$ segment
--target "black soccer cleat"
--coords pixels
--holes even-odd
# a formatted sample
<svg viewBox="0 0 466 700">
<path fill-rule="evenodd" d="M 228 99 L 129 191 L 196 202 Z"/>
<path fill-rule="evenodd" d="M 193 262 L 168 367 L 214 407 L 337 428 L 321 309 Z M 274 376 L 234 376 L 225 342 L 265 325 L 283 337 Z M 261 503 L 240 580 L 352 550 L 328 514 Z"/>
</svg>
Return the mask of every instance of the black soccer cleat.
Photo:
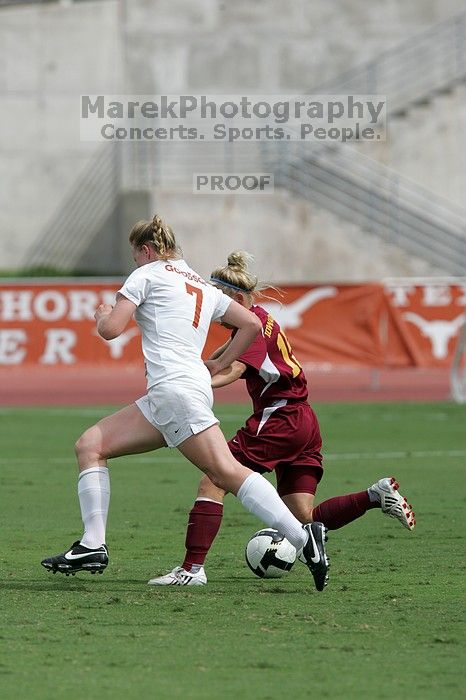
<svg viewBox="0 0 466 700">
<path fill-rule="evenodd" d="M 328 556 L 325 549 L 325 543 L 328 539 L 326 534 L 327 530 L 323 524 L 319 522 L 315 522 L 308 524 L 302 526 L 308 533 L 309 537 L 299 557 L 300 560 L 307 565 L 314 579 L 315 584 L 317 591 L 322 591 L 327 584 L 329 579 L 328 572 L 330 564 Z"/>
<path fill-rule="evenodd" d="M 79 571 L 87 571 L 93 574 L 98 573 L 102 574 L 108 563 L 108 547 L 104 544 L 96 549 L 90 549 L 80 544 L 79 540 L 73 543 L 69 550 L 61 554 L 43 559 L 41 563 L 47 570 L 51 571 L 55 574 L 57 571 L 66 575 L 74 575 Z"/>
</svg>

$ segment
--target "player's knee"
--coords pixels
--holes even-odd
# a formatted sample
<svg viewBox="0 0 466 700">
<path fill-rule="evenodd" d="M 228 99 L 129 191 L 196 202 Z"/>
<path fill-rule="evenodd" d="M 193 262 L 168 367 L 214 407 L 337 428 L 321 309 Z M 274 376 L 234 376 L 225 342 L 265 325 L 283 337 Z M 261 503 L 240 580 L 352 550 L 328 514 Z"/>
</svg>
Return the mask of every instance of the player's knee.
<svg viewBox="0 0 466 700">
<path fill-rule="evenodd" d="M 299 510 L 297 515 L 294 516 L 303 524 L 309 523 L 313 521 L 312 512 L 312 508 L 303 509 L 305 508 Z"/>
<path fill-rule="evenodd" d="M 197 496 L 203 498 L 210 498 L 214 500 L 221 500 L 224 494 L 223 489 L 214 484 L 212 480 L 208 475 L 204 475 L 199 484 Z"/>
<path fill-rule="evenodd" d="M 198 496 L 205 496 L 206 492 L 207 490 L 208 492 L 209 487 L 212 483 L 211 479 L 206 475 L 203 475 L 199 484 L 198 489 Z"/>
<path fill-rule="evenodd" d="M 214 473 L 209 473 L 208 477 L 207 477 L 210 482 L 215 488 L 219 489 L 223 489 L 225 485 L 226 481 L 225 475 L 222 471 L 218 471 Z M 203 495 L 205 496 L 205 492 Z"/>
<path fill-rule="evenodd" d="M 231 465 L 225 464 L 223 465 L 218 465 L 215 471 L 209 472 L 208 475 L 209 480 L 213 485 L 214 489 L 222 491 L 224 494 L 232 490 L 232 486 L 237 477 L 237 470 Z"/>
<path fill-rule="evenodd" d="M 78 439 L 75 444 L 75 453 L 78 461 L 100 459 L 101 455 L 100 434 L 94 426 L 85 431 Z"/>
<path fill-rule="evenodd" d="M 312 516 L 313 510 L 312 506 L 308 505 L 292 503 L 286 503 L 289 509 L 296 518 L 303 524 L 307 523 L 312 522 L 313 518 Z"/>
<path fill-rule="evenodd" d="M 314 496 L 313 494 L 298 493 L 284 494 L 279 491 L 279 494 L 285 504 L 296 518 L 303 524 L 312 522 L 313 518 L 312 516 L 313 512 Z"/>
</svg>

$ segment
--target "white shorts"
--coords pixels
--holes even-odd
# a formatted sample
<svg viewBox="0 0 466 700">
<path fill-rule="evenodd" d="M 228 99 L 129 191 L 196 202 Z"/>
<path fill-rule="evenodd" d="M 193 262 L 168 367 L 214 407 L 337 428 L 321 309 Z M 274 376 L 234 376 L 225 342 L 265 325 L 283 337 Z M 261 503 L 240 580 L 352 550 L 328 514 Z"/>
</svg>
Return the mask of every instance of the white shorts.
<svg viewBox="0 0 466 700">
<path fill-rule="evenodd" d="M 212 412 L 213 396 L 210 387 L 204 391 L 200 386 L 196 388 L 171 384 L 163 384 L 151 388 L 146 395 L 135 401 L 136 404 L 148 421 L 162 433 L 168 447 L 176 447 L 188 438 L 220 422 Z"/>
</svg>

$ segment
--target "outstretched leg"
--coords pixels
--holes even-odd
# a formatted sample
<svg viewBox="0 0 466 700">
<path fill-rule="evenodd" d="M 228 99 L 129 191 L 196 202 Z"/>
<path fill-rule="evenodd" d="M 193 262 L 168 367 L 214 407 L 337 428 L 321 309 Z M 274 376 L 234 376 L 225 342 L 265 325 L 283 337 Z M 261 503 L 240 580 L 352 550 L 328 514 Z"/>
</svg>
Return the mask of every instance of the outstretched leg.
<svg viewBox="0 0 466 700">
<path fill-rule="evenodd" d="M 407 529 L 413 530 L 416 524 L 415 515 L 406 498 L 398 492 L 399 485 L 393 476 L 381 479 L 366 490 L 334 497 L 326 500 L 314 507 L 314 496 L 309 493 L 296 492 L 281 494 L 282 498 L 296 518 L 303 522 L 316 521 L 321 522 L 330 530 L 335 530 L 345 526 L 362 516 L 369 510 L 376 508 L 396 519 Z"/>
<path fill-rule="evenodd" d="M 322 502 L 313 509 L 312 518 L 318 520 L 322 517 L 328 529 L 334 530 L 342 527 L 364 515 L 369 509 L 381 507 L 377 501 L 371 501 L 368 491 L 363 491 L 357 492 L 334 497 Z"/>
</svg>

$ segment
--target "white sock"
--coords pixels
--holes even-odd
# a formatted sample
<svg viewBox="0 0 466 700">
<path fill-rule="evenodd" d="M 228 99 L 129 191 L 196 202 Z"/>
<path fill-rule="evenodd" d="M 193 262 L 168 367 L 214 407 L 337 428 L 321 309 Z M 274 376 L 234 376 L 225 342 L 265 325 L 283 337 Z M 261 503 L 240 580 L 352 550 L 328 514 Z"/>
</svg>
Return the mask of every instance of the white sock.
<svg viewBox="0 0 466 700">
<path fill-rule="evenodd" d="M 80 541 L 82 545 L 89 548 L 97 548 L 106 542 L 106 525 L 110 496 L 110 484 L 108 468 L 97 466 L 90 467 L 80 473 L 78 483 L 78 494 L 84 528 L 84 534 Z"/>
<path fill-rule="evenodd" d="M 244 507 L 263 521 L 268 526 L 278 530 L 300 552 L 307 539 L 307 534 L 302 525 L 292 514 L 283 502 L 274 487 L 261 474 L 254 473 L 249 475 L 241 485 L 236 495 Z"/>
</svg>

